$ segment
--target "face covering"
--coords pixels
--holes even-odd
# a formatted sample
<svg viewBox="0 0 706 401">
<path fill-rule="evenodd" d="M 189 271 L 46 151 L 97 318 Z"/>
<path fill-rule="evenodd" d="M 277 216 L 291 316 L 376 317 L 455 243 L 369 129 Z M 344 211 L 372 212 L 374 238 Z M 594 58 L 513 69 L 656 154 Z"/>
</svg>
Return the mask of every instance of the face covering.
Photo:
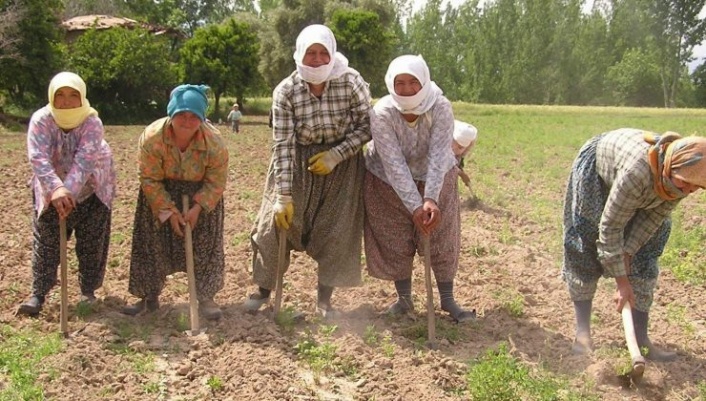
<svg viewBox="0 0 706 401">
<path fill-rule="evenodd" d="M 414 95 L 410 96 L 403 96 L 397 95 L 394 91 L 390 93 L 394 101 L 398 104 L 401 109 L 402 113 L 415 110 L 426 98 L 429 92 L 429 85 L 427 84 L 421 88 L 421 90 Z"/>
<path fill-rule="evenodd" d="M 69 130 L 78 127 L 87 118 L 92 115 L 98 116 L 97 111 L 91 107 L 86 97 L 86 86 L 84 81 L 76 74 L 69 72 L 61 72 L 52 78 L 49 85 L 48 94 L 49 101 L 48 106 L 53 118 L 59 127 L 65 130 Z M 53 104 L 56 91 L 63 87 L 68 87 L 77 90 L 81 96 L 81 107 L 70 109 L 56 109 Z"/>
<path fill-rule="evenodd" d="M 317 67 L 311 67 L 303 65 L 297 64 L 297 71 L 303 80 L 309 83 L 317 85 L 322 83 L 326 81 L 329 77 L 334 66 L 335 62 L 333 56 L 328 64 Z"/>
</svg>

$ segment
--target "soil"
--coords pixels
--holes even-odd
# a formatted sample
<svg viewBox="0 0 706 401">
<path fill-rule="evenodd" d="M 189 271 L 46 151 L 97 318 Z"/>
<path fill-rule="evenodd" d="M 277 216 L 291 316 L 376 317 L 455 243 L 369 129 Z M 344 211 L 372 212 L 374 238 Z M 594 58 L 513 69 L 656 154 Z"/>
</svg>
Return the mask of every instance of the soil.
<svg viewBox="0 0 706 401">
<path fill-rule="evenodd" d="M 674 400 L 697 399 L 704 384 L 706 294 L 701 287 L 678 282 L 668 270 L 662 273 L 649 326 L 653 342 L 679 352 L 678 361 L 667 363 L 648 363 L 644 378 L 638 386 L 618 379 L 615 369 L 627 355 L 619 315 L 612 304 L 612 283 L 602 279 L 594 310 L 594 342 L 598 351 L 588 356 L 572 356 L 573 310 L 559 275 L 561 237 L 556 222 L 539 222 L 493 202 L 494 197 L 475 198 L 469 190 L 463 189 L 461 265 L 456 282 L 456 300 L 479 313 L 476 322 L 456 324 L 436 306 L 437 350 L 430 350 L 423 344 L 427 327 L 423 261 L 417 261 L 413 279 L 416 314 L 395 319 L 382 313 L 394 299 L 394 285 L 364 275 L 362 287 L 335 291 L 333 301 L 343 316 L 327 322 L 315 315 L 316 271 L 314 262 L 305 254 L 295 253 L 285 281 L 283 305 L 305 312 L 306 321 L 279 325 L 273 322 L 270 309 L 254 315 L 244 312 L 241 302 L 256 289 L 250 278 L 251 253 L 248 237 L 259 204 L 270 154 L 271 140 L 266 118 L 250 117 L 237 136 L 222 126 L 231 151 L 230 175 L 225 197 L 226 286 L 215 298 L 225 312 L 220 322 L 200 321 L 207 328 L 202 334 L 189 335 L 188 287 L 184 273 L 172 276 L 160 299 L 162 306 L 157 312 L 133 318 L 120 314 L 121 307 L 136 300 L 127 292 L 132 222 L 137 193 L 136 142 L 142 126 L 107 126 L 106 136 L 113 149 L 118 172 L 118 196 L 114 203 L 110 254 L 105 281 L 92 313 L 84 314 L 75 308 L 79 298 L 73 240 L 69 241 L 69 334 L 61 352 L 45 359 L 43 370 L 36 382 L 44 387 L 47 400 L 101 399 L 128 400 L 149 399 L 182 400 L 442 400 L 470 399 L 465 376 L 471 363 L 504 343 L 512 355 L 533 370 L 541 368 L 568 381 L 570 389 L 605 400 Z M 16 307 L 27 297 L 31 288 L 31 195 L 26 183 L 30 176 L 22 132 L 0 134 L 0 173 L 4 178 L 0 262 L 0 322 L 15 329 L 32 328 L 48 335 L 59 332 L 60 295 L 56 286 L 38 319 L 15 317 Z M 682 320 L 675 319 L 672 305 L 687 306 Z M 555 193 L 557 214 L 561 207 L 561 191 Z M 308 354 L 304 353 L 307 344 L 319 344 Z M 321 351 L 324 357 L 316 359 L 313 351 Z M 0 371 L 0 390 L 5 379 Z"/>
</svg>

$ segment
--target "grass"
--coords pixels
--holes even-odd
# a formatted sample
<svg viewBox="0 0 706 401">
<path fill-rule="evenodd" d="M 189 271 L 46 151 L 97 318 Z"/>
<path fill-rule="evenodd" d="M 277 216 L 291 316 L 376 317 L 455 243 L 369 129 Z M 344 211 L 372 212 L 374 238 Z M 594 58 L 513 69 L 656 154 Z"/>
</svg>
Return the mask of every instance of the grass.
<svg viewBox="0 0 706 401">
<path fill-rule="evenodd" d="M 45 358 L 60 352 L 62 348 L 61 337 L 57 334 L 48 334 L 31 329 L 17 330 L 3 323 L 0 327 L 0 382 L 4 383 L 0 388 L 0 400 L 44 400 L 44 392 L 42 386 L 37 380 L 41 373 L 48 372 L 53 368 L 44 362 Z"/>
<path fill-rule="evenodd" d="M 507 345 L 503 343 L 497 349 L 489 350 L 482 356 L 470 364 L 468 371 L 465 376 L 466 382 L 466 390 L 471 400 L 513 401 L 518 400 L 530 401 L 535 400 L 593 400 L 598 401 L 599 397 L 571 390 L 567 381 L 556 377 L 539 369 L 530 369 L 509 353 Z"/>
</svg>

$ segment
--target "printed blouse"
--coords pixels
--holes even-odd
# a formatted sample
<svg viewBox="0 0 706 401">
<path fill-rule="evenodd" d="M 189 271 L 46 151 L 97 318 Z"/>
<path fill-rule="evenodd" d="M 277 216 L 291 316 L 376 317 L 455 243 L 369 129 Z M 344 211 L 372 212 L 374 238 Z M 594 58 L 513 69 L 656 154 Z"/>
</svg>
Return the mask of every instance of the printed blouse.
<svg viewBox="0 0 706 401">
<path fill-rule="evenodd" d="M 181 199 L 172 200 L 164 187 L 163 180 L 200 181 L 204 184 L 194 197 L 194 201 L 200 205 L 207 212 L 213 210 L 221 199 L 225 188 L 228 172 L 228 153 L 227 148 L 218 130 L 208 122 L 201 124 L 185 151 L 181 152 L 175 142 L 169 116 L 154 122 L 145 128 L 139 139 L 139 174 L 141 186 L 155 218 L 159 216 L 161 211 L 169 211 L 181 213 Z"/>
<path fill-rule="evenodd" d="M 53 192 L 62 186 L 69 190 L 79 204 L 95 193 L 102 203 L 111 209 L 116 189 L 116 179 L 111 150 L 104 138 L 104 128 L 99 116 L 90 116 L 77 127 L 65 133 L 55 122 L 48 107 L 43 107 L 35 112 L 30 119 L 27 137 L 27 151 L 33 174 L 30 184 L 34 192 L 34 207 L 38 215 L 42 214 L 50 204 Z"/>
<path fill-rule="evenodd" d="M 454 118 L 450 102 L 441 95 L 432 108 L 418 118 L 414 126 L 410 126 L 403 116 L 392 104 L 389 95 L 377 102 L 374 108 L 374 114 L 371 118 L 372 141 L 367 145 L 365 155 L 366 169 L 392 187 L 396 192 L 410 213 L 423 205 L 423 199 L 417 188 L 415 181 L 425 181 L 424 197 L 438 202 L 445 175 L 455 166 L 456 162 L 452 149 Z"/>
</svg>

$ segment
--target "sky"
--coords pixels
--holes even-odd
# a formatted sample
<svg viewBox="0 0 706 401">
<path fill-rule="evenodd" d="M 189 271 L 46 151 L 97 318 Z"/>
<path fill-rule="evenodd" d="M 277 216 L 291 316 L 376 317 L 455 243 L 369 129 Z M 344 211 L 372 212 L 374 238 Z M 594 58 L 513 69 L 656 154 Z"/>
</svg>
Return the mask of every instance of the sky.
<svg viewBox="0 0 706 401">
<path fill-rule="evenodd" d="M 704 59 L 706 59 L 706 43 L 702 41 L 702 44 L 698 45 L 694 49 L 693 54 L 695 58 L 689 65 L 689 71 L 692 72 L 698 66 L 703 63 Z M 425 3 L 426 5 L 426 0 L 413 0 L 413 12 L 415 12 L 422 8 Z M 443 2 L 444 7 L 448 3 L 455 7 L 457 7 L 465 2 L 467 0 L 447 0 Z M 583 10 L 589 11 L 593 4 L 593 0 L 587 0 Z M 702 18 L 706 17 L 706 7 L 704 7 L 699 15 Z M 482 7 L 483 0 L 479 1 Z"/>
</svg>

